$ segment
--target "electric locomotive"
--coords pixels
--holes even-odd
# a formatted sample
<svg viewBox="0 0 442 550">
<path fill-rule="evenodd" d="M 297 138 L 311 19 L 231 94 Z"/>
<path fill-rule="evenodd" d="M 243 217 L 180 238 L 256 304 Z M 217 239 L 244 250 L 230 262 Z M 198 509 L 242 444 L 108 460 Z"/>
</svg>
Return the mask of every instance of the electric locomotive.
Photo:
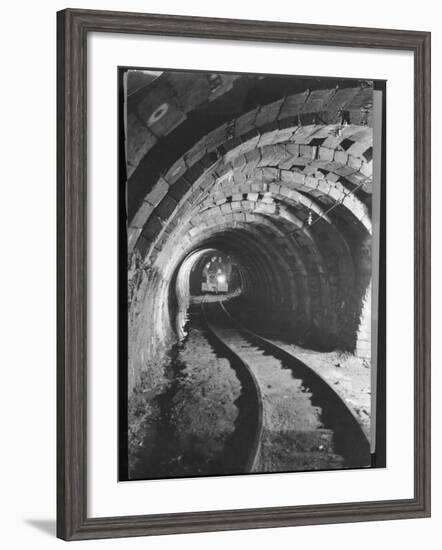
<svg viewBox="0 0 442 550">
<path fill-rule="evenodd" d="M 201 291 L 204 293 L 224 293 L 228 292 L 228 280 L 226 267 L 225 267 L 221 258 L 214 256 L 205 266 L 203 270 L 203 281 L 201 287 Z"/>
</svg>

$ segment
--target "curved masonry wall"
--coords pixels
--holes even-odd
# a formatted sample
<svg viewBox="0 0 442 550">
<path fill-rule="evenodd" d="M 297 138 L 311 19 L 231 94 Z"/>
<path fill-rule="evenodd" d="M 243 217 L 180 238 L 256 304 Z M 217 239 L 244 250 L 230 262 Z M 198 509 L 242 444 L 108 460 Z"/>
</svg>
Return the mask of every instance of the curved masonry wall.
<svg viewBox="0 0 442 550">
<path fill-rule="evenodd" d="M 204 84 L 197 95 L 190 78 L 179 91 L 172 72 L 167 78 L 155 80 L 156 96 L 151 89 L 146 97 L 140 91 L 129 107 L 128 122 L 132 138 L 127 147 L 131 190 L 128 208 L 130 219 L 128 230 L 130 263 L 134 264 L 129 312 L 129 371 L 131 388 L 147 366 L 146 357 L 159 356 L 176 336 L 173 320 L 173 294 L 177 275 L 182 262 L 196 250 L 214 248 L 234 257 L 240 266 L 245 301 L 266 312 L 271 321 L 280 323 L 295 342 L 301 340 L 313 348 L 321 343 L 328 349 L 349 350 L 367 358 L 368 349 L 370 264 L 367 256 L 371 235 L 371 183 L 372 170 L 371 85 L 353 86 L 342 83 L 333 88 L 314 88 L 315 81 L 306 81 L 304 89 L 241 112 L 250 102 L 238 103 L 236 117 L 223 121 L 209 117 L 212 107 L 217 113 L 229 97 L 244 91 L 253 84 L 233 75 L 221 75 L 220 81 Z M 158 158 L 159 143 L 162 150 L 181 151 L 178 157 Z M 194 143 L 188 129 L 193 120 L 195 130 Z M 164 99 L 160 106 L 151 100 L 153 96 Z M 202 122 L 201 108 L 209 122 Z M 214 88 L 216 96 L 209 100 Z"/>
</svg>

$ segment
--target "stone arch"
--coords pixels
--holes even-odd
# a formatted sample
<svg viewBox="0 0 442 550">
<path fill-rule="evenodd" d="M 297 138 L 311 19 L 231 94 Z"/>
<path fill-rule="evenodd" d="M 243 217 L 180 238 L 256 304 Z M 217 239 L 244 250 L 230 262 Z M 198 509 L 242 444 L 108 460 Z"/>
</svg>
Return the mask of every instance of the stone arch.
<svg viewBox="0 0 442 550">
<path fill-rule="evenodd" d="M 233 77 L 222 79 L 215 84 L 203 81 L 199 99 L 186 96 L 182 105 L 173 105 L 175 81 L 164 82 L 163 103 L 156 105 L 141 97 L 131 112 L 138 122 L 142 119 L 151 133 L 141 149 L 132 155 L 131 201 L 128 205 L 128 247 L 130 254 L 137 257 L 146 273 L 146 291 L 141 284 L 135 303 L 135 316 L 142 302 L 153 305 L 154 322 L 162 328 L 157 344 L 164 346 L 172 324 L 168 298 L 171 283 L 186 259 L 209 247 L 231 253 L 240 258 L 245 297 L 259 302 L 271 312 L 277 312 L 295 340 L 302 333 L 313 344 L 318 334 L 332 348 L 356 350 L 364 296 L 369 285 L 358 250 L 363 242 L 369 242 L 371 233 L 372 137 L 370 100 L 372 91 L 370 85 L 339 82 L 333 87 L 304 88 L 258 104 L 228 120 L 218 120 L 218 124 L 201 123 L 202 133 L 189 146 L 189 124 L 199 105 L 223 100 L 236 86 Z M 183 141 L 188 144 L 177 158 L 158 159 L 156 148 L 160 140 L 177 144 Z M 342 327 L 342 318 L 351 319 L 346 327 Z M 161 117 L 153 116 L 161 107 Z M 193 84 L 187 81 L 187 94 Z M 161 77 L 153 83 L 160 87 Z"/>
</svg>

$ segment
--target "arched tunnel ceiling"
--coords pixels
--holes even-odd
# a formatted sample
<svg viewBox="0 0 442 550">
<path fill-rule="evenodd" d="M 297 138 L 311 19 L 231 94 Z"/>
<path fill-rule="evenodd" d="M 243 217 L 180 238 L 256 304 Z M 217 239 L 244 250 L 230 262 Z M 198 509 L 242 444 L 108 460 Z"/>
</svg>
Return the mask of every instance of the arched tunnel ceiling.
<svg viewBox="0 0 442 550">
<path fill-rule="evenodd" d="M 281 315 L 294 325 L 313 326 L 337 335 L 340 315 L 350 310 L 365 291 L 369 277 L 368 260 L 360 255 L 371 233 L 372 141 L 372 85 L 366 82 L 270 77 L 266 88 L 266 78 L 240 75 L 213 75 L 169 72 L 160 75 L 129 96 L 127 124 L 131 125 L 133 137 L 127 145 L 128 173 L 128 249 L 130 254 L 136 254 L 144 265 L 153 267 L 165 286 L 173 279 L 183 261 L 196 250 L 213 248 L 235 256 L 241 265 L 245 289 L 259 298 L 263 307 L 286 309 Z"/>
</svg>

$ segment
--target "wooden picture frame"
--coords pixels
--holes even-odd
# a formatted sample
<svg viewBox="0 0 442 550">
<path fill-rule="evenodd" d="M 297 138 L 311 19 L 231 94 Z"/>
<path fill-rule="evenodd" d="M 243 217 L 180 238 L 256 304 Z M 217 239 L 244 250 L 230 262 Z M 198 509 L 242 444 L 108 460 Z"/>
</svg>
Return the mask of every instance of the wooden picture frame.
<svg viewBox="0 0 442 550">
<path fill-rule="evenodd" d="M 57 13 L 57 38 L 58 54 L 57 75 L 58 93 L 57 116 L 58 127 L 57 208 L 57 271 L 58 329 L 57 366 L 57 536 L 65 540 L 73 540 L 274 527 L 425 517 L 430 516 L 430 33 L 423 32 L 253 21 L 68 9 Z M 198 38 L 210 38 L 412 51 L 414 58 L 414 167 L 414 214 L 415 218 L 414 265 L 415 342 L 414 369 L 415 396 L 414 407 L 414 497 L 409 499 L 182 513 L 113 517 L 87 518 L 87 229 L 86 225 L 87 193 L 86 103 L 87 95 L 87 35 L 92 32 L 142 34 Z"/>
</svg>

